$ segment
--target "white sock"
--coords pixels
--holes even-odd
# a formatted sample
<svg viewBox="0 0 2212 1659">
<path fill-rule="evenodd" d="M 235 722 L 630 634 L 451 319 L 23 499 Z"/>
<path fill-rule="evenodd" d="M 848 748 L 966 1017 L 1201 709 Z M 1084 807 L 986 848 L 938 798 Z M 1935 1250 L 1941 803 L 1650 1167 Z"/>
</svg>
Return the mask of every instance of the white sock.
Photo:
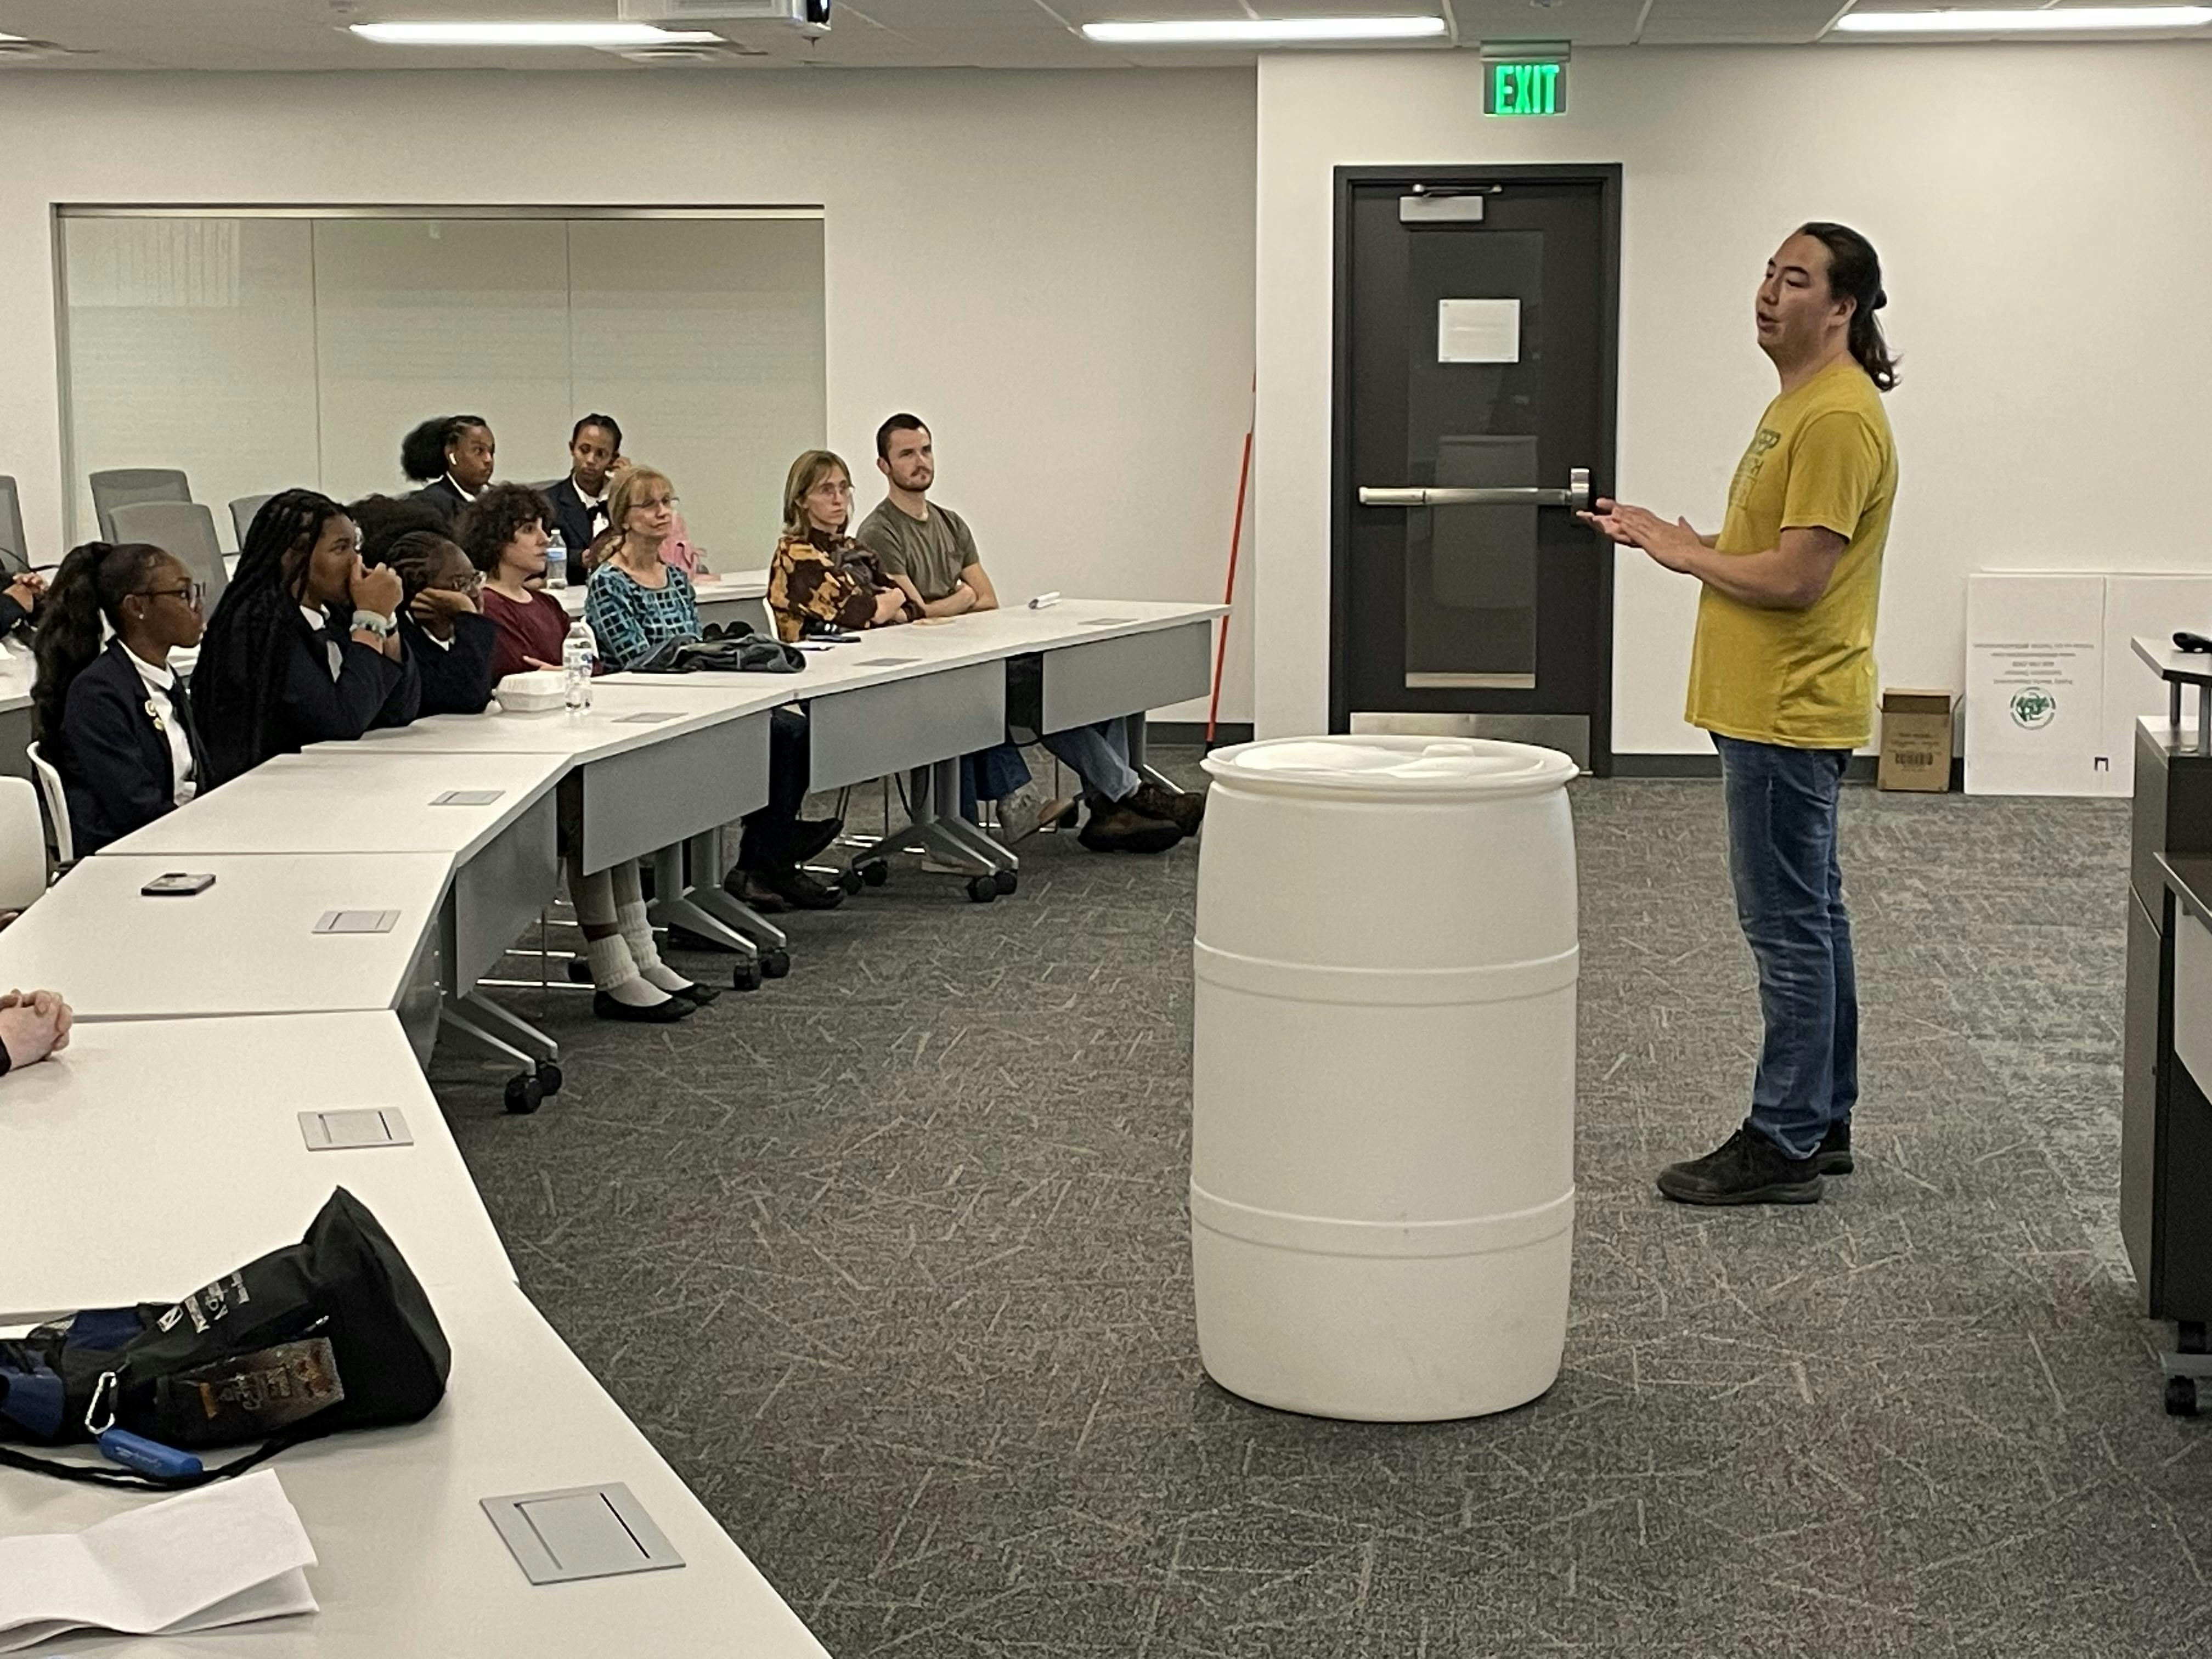
<svg viewBox="0 0 2212 1659">
<path fill-rule="evenodd" d="M 617 904 L 616 922 L 639 975 L 664 994 L 691 988 L 692 981 L 666 965 L 659 957 L 645 904 L 641 901 Z"/>
<path fill-rule="evenodd" d="M 622 934 L 618 933 L 586 941 L 586 949 L 595 988 L 620 1001 L 635 1006 L 653 1006 L 668 1000 L 666 994 L 647 981 L 641 975 Z"/>
</svg>

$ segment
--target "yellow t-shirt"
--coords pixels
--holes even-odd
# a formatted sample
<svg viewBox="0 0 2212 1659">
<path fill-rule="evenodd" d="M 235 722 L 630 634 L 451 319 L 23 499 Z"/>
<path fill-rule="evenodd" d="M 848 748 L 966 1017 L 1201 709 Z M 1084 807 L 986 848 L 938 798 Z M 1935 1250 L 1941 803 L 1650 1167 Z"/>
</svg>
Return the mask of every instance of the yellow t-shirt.
<svg viewBox="0 0 2212 1659">
<path fill-rule="evenodd" d="M 1784 528 L 1824 527 L 1850 538 L 1821 599 L 1803 611 L 1768 610 L 1744 605 L 1707 586 L 1702 592 L 1689 681 L 1686 720 L 1696 726 L 1730 738 L 1802 749 L 1856 749 L 1870 738 L 1876 677 L 1873 650 L 1883 554 L 1899 477 L 1894 444 L 1878 390 L 1856 362 L 1847 357 L 1770 404 L 1733 477 L 1717 552 L 1746 555 L 1776 547 Z"/>
</svg>

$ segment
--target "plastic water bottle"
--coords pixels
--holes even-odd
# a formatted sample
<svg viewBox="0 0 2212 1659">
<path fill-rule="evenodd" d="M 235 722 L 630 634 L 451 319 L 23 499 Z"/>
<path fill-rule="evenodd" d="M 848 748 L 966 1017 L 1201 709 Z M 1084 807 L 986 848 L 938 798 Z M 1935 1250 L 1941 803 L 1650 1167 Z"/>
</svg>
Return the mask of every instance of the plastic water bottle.
<svg viewBox="0 0 2212 1659">
<path fill-rule="evenodd" d="M 583 617 L 576 617 L 564 640 L 562 655 L 565 700 L 568 709 L 574 713 L 587 710 L 592 704 L 592 680 L 598 653 L 595 636 Z"/>
<path fill-rule="evenodd" d="M 556 531 L 552 533 L 546 550 L 544 573 L 544 586 L 550 590 L 559 590 L 567 587 L 566 573 L 568 552 L 562 536 Z"/>
</svg>

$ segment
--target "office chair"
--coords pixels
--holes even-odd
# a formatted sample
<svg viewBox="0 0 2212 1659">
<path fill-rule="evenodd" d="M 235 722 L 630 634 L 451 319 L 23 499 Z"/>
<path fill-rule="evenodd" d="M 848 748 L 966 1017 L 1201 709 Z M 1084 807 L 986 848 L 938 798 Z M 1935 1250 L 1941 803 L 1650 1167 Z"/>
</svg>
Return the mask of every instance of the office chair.
<svg viewBox="0 0 2212 1659">
<path fill-rule="evenodd" d="M 183 562 L 194 578 L 204 585 L 203 612 L 211 615 L 228 581 L 228 572 L 212 516 L 207 507 L 191 501 L 160 501 L 116 507 L 108 515 L 112 526 L 108 538 L 118 543 L 144 542 L 162 548 Z"/>
<path fill-rule="evenodd" d="M 101 539 L 115 543 L 130 538 L 117 533 L 112 516 L 118 507 L 153 502 L 174 503 L 188 502 L 191 500 L 187 477 L 180 469 L 129 468 L 92 472 L 88 481 Z"/>
</svg>

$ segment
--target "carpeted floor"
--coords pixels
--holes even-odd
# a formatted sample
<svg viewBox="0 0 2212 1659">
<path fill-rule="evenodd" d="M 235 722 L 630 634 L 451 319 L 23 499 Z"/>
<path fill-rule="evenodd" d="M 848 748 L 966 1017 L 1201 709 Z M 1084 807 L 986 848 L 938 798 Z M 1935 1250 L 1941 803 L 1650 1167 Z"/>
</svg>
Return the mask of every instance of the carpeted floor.
<svg viewBox="0 0 2212 1659">
<path fill-rule="evenodd" d="M 517 1000 L 568 1043 L 568 1091 L 535 1119 L 507 1119 L 483 1074 L 441 1059 L 438 1088 L 528 1291 L 835 1655 L 1304 1656 L 1651 1655 L 2172 1656 L 2212 1652 L 2212 1426 L 2168 1420 L 2116 1231 L 2125 805 L 1848 793 L 1846 862 L 1868 1012 L 1858 1172 L 1808 1208 L 1711 1213 L 1668 1206 L 1650 1188 L 1658 1163 L 1706 1150 L 1739 1119 L 1757 1032 L 1750 964 L 1734 930 L 1712 784 L 1610 781 L 1577 787 L 1583 942 L 1575 1309 L 1563 1376 L 1542 1401 L 1501 1418 L 1424 1427 L 1329 1424 L 1258 1409 L 1212 1386 L 1195 1357 L 1184 1212 L 1194 848 L 1151 860 L 1087 855 L 1066 836 L 1026 848 L 1020 894 L 980 908 L 918 872 L 794 928 L 793 976 L 665 1032 L 595 1025 L 578 998 Z M 1419 902 L 1419 872 L 1346 871 L 1342 903 Z"/>
</svg>

